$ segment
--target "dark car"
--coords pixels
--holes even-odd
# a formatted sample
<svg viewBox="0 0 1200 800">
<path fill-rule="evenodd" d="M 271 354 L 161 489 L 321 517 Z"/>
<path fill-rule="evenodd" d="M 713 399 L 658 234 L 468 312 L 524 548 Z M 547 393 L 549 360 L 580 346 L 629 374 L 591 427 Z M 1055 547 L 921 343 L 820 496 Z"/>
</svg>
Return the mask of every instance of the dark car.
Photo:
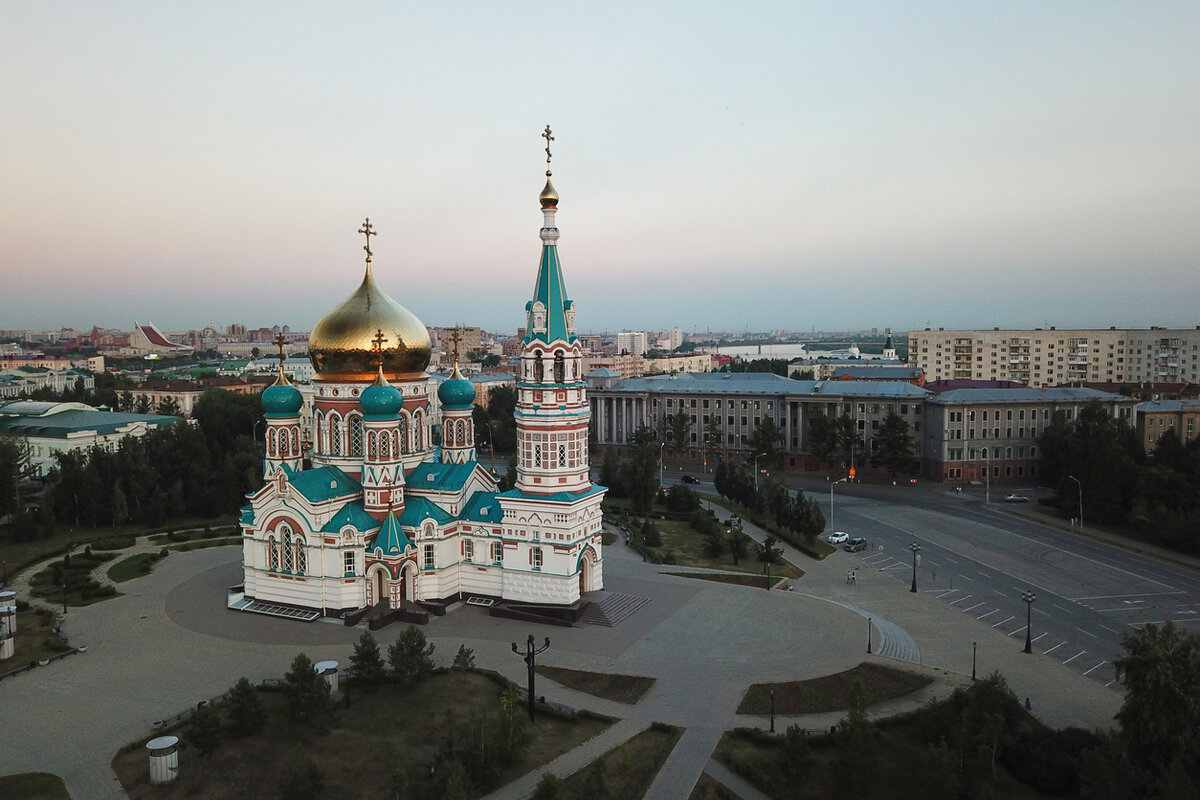
<svg viewBox="0 0 1200 800">
<path fill-rule="evenodd" d="M 681 478 L 682 483 L 687 484 L 699 484 L 699 479 L 694 476 L 690 475 L 683 475 Z"/>
<path fill-rule="evenodd" d="M 844 546 L 844 550 L 848 552 L 857 552 L 866 550 L 868 546 L 867 541 L 862 537 L 856 537 L 849 540 Z"/>
</svg>

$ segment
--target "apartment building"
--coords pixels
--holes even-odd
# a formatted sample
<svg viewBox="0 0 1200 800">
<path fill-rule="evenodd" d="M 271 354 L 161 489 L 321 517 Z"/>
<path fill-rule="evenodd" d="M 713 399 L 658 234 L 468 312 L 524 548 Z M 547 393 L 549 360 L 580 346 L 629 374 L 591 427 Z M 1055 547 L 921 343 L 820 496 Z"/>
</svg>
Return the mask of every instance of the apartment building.
<svg viewBox="0 0 1200 800">
<path fill-rule="evenodd" d="M 1147 329 L 1049 329 L 935 330 L 909 331 L 909 364 L 923 369 L 927 380 L 1013 380 L 1032 386 L 1048 387 L 1091 382 L 1179 382 L 1200 380 L 1200 325 L 1193 329 L 1170 329 L 1155 327 Z"/>
<path fill-rule="evenodd" d="M 1175 431 L 1182 443 L 1187 443 L 1195 439 L 1200 431 L 1200 400 L 1158 400 L 1141 403 L 1138 407 L 1136 430 L 1139 441 L 1147 452 L 1153 452 L 1163 434 L 1171 430 Z"/>
</svg>

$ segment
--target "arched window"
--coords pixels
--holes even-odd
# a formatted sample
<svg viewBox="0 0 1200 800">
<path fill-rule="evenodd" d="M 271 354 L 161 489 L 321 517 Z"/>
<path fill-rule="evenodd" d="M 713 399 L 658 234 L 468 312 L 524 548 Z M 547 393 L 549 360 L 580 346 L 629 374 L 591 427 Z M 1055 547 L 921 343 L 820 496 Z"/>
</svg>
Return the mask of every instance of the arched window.
<svg viewBox="0 0 1200 800">
<path fill-rule="evenodd" d="M 554 381 L 557 383 L 565 383 L 566 378 L 565 373 L 565 362 L 563 353 L 560 351 L 555 353 L 554 360 Z"/>
<path fill-rule="evenodd" d="M 276 455 L 276 432 L 273 428 L 268 428 L 267 433 L 267 442 L 266 446 L 268 457 Z"/>
<path fill-rule="evenodd" d="M 355 415 L 350 418 L 350 456 L 363 456 L 363 422 L 361 416 Z"/>
<path fill-rule="evenodd" d="M 292 572 L 294 568 L 294 555 L 292 543 L 292 533 L 290 528 L 285 525 L 280 527 L 282 534 L 283 561 L 282 566 L 284 572 Z"/>
<path fill-rule="evenodd" d="M 408 439 L 408 418 L 402 417 L 399 422 L 398 427 L 398 435 L 400 448 L 399 453 L 402 454 L 412 451 Z"/>
<path fill-rule="evenodd" d="M 297 428 L 293 428 L 290 435 L 291 445 L 291 452 L 298 454 L 300 453 L 299 438 L 299 432 Z"/>
<path fill-rule="evenodd" d="M 542 382 L 544 378 L 544 366 L 542 360 L 542 355 L 540 351 L 534 353 L 535 360 L 534 365 L 534 381 L 538 383 Z"/>
<path fill-rule="evenodd" d="M 296 551 L 296 561 L 297 567 L 296 572 L 299 574 L 305 574 L 307 571 L 307 557 L 306 540 L 302 537 L 297 537 L 295 541 Z"/>
<path fill-rule="evenodd" d="M 267 552 L 268 570 L 276 572 L 279 568 L 279 552 L 275 538 L 271 535 L 267 540 Z"/>
<path fill-rule="evenodd" d="M 387 432 L 383 432 L 378 436 L 379 455 L 381 459 L 386 460 L 390 459 L 390 452 L 389 441 L 391 434 Z"/>
<path fill-rule="evenodd" d="M 329 428 L 330 444 L 329 451 L 331 455 L 338 456 L 342 455 L 342 443 L 341 420 L 339 416 L 331 416 L 329 420 Z"/>
<path fill-rule="evenodd" d="M 1030 459 L 1037 459 L 1037 446 L 1030 446 Z"/>
</svg>

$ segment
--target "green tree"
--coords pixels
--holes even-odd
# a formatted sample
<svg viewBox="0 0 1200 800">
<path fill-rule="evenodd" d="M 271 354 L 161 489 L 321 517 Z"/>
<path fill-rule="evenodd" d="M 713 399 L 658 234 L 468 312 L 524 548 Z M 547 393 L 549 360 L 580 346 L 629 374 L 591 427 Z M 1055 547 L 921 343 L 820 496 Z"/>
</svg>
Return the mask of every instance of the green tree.
<svg viewBox="0 0 1200 800">
<path fill-rule="evenodd" d="M 841 450 L 841 444 L 833 422 L 826 417 L 815 417 L 810 423 L 806 440 L 806 448 L 809 453 L 826 464 L 826 468 L 832 468 L 834 462 Z"/>
<path fill-rule="evenodd" d="M 889 411 L 874 438 L 875 449 L 870 458 L 870 464 L 874 467 L 884 466 L 894 479 L 898 473 L 910 474 L 915 470 L 917 463 L 915 456 L 915 443 L 911 434 L 909 424 L 900 415 Z"/>
<path fill-rule="evenodd" d="M 334 705 L 330 695 L 330 687 L 325 678 L 316 672 L 313 663 L 303 652 L 296 656 L 284 678 L 283 690 L 288 699 L 288 710 L 293 722 L 298 725 L 309 727 L 318 734 L 325 734 L 332 725 L 334 713 Z"/>
<path fill-rule="evenodd" d="M 1082 487 L 1082 503 L 1089 521 L 1121 524 L 1128 519 L 1133 506 L 1139 466 L 1144 457 L 1135 433 L 1124 420 L 1114 418 L 1106 407 L 1098 401 L 1091 401 L 1081 409 L 1072 422 L 1058 413 L 1039 439 L 1041 454 L 1040 479 L 1057 489 L 1058 506 L 1064 515 L 1075 516 L 1080 505 L 1079 491 Z"/>
<path fill-rule="evenodd" d="M 185 741 L 196 748 L 202 757 L 208 757 L 215 751 L 221 740 L 222 725 L 220 715 L 214 706 L 207 702 L 202 702 L 192 713 L 189 718 L 189 724 L 185 734 Z"/>
<path fill-rule="evenodd" d="M 844 414 L 832 421 L 832 428 L 845 473 L 852 466 L 861 466 L 861 455 L 864 445 L 863 439 L 858 429 L 858 423 L 848 415 Z"/>
<path fill-rule="evenodd" d="M 1151 782 L 1167 776 L 1176 762 L 1193 781 L 1200 786 L 1200 634 L 1186 631 L 1167 621 L 1164 625 L 1148 624 L 1140 631 L 1122 636 L 1125 655 L 1115 661 L 1127 693 L 1116 718 L 1120 726 L 1121 740 L 1130 763 L 1148 776 Z"/>
<path fill-rule="evenodd" d="M 230 690 L 226 705 L 230 731 L 236 736 L 247 736 L 262 730 L 267 720 L 267 713 L 258 692 L 246 677 L 241 677 Z"/>
<path fill-rule="evenodd" d="M 879 752 L 878 734 L 873 724 L 868 720 L 863 703 L 861 681 L 855 680 L 852 685 L 849 700 L 850 707 L 845 717 L 838 723 L 835 738 L 837 748 L 833 757 L 836 795 L 840 797 L 871 797 L 875 795 L 874 789 L 878 772 Z"/>
<path fill-rule="evenodd" d="M 33 476 L 34 471 L 32 460 L 32 448 L 26 439 L 9 435 L 0 435 L 0 518 L 18 511 L 24 507 L 21 495 L 21 482 Z"/>
<path fill-rule="evenodd" d="M 297 744 L 285 761 L 280 772 L 278 787 L 280 800 L 314 800 L 324 791 L 325 774 L 307 754 L 301 745 Z"/>
<path fill-rule="evenodd" d="M 691 424 L 691 417 L 687 410 L 683 408 L 681 399 L 681 406 L 676 413 L 664 415 L 660 419 L 660 438 L 672 452 L 678 453 L 686 450 L 690 444 Z"/>
<path fill-rule="evenodd" d="M 425 635 L 415 625 L 409 625 L 388 649 L 388 660 L 395 678 L 403 685 L 410 685 L 432 673 L 435 667 L 432 657 L 435 648 L 433 644 L 427 642 Z"/>
<path fill-rule="evenodd" d="M 604 452 L 600 470 L 599 480 L 600 484 L 608 488 L 610 496 L 616 498 L 624 497 L 625 493 L 621 481 L 621 462 L 614 447 L 609 446 L 604 448 Z"/>
<path fill-rule="evenodd" d="M 164 397 L 159 403 L 156 410 L 156 414 L 167 416 L 181 416 L 181 410 L 177 399 L 170 397 Z"/>
<path fill-rule="evenodd" d="M 141 414 L 150 414 L 153 410 L 153 404 L 151 399 L 148 395 L 142 394 L 137 396 L 134 407 L 134 413 Z"/>
<path fill-rule="evenodd" d="M 779 739 L 779 762 L 782 770 L 790 781 L 801 781 L 806 777 L 813 760 L 813 756 L 808 739 L 807 731 L 798 724 L 794 724 L 787 727 L 784 733 Z"/>
<path fill-rule="evenodd" d="M 725 438 L 720 415 L 713 412 L 708 418 L 704 426 L 704 447 L 706 464 L 715 465 L 718 460 L 718 454 L 723 446 Z"/>
<path fill-rule="evenodd" d="M 772 417 L 763 417 L 758 425 L 753 429 L 748 437 L 747 442 L 751 452 L 751 461 L 753 455 L 762 454 L 760 462 L 764 464 L 772 464 L 778 462 L 780 455 L 780 445 L 783 440 L 783 432 Z"/>
<path fill-rule="evenodd" d="M 380 682 L 385 674 L 385 666 L 376 638 L 368 631 L 364 631 L 355 645 L 351 658 L 351 664 L 355 682 L 361 682 L 364 686 L 372 687 Z"/>
<path fill-rule="evenodd" d="M 466 648 L 465 644 L 460 644 L 460 647 L 455 657 L 452 665 L 452 669 L 457 670 L 466 670 L 475 668 L 475 661 L 472 648 Z"/>
<path fill-rule="evenodd" d="M 119 400 L 118 405 L 120 411 L 128 413 L 134 410 L 136 401 L 132 392 L 127 389 L 121 393 Z"/>
<path fill-rule="evenodd" d="M 659 486 L 659 447 L 652 440 L 635 446 L 630 458 L 623 463 L 621 473 L 623 485 L 634 510 L 639 513 L 647 513 L 651 508 Z"/>
<path fill-rule="evenodd" d="M 531 796 L 531 800 L 559 800 L 561 793 L 562 781 L 555 774 L 548 772 L 544 772 L 538 782 L 534 792 Z"/>
</svg>

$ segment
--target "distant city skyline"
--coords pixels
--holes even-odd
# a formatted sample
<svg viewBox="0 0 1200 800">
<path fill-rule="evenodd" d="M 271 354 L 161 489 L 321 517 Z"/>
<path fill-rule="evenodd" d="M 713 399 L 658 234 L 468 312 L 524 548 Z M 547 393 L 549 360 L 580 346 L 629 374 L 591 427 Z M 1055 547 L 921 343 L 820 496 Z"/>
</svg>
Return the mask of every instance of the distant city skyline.
<svg viewBox="0 0 1200 800">
<path fill-rule="evenodd" d="M 0 329 L 130 328 L 136 319 L 173 331 L 269 319 L 307 331 L 362 280 L 362 218 L 376 225 L 373 267 L 380 287 L 430 326 L 474 325 L 504 333 L 521 325 L 540 248 L 537 196 L 544 180 L 543 126 L 552 125 L 564 272 L 582 330 L 854 330 L 875 328 L 1194 327 L 1200 320 L 1200 47 L 1200 6 L 1183 2 L 1144 4 L 1014 2 L 1001 7 L 946 3 L 822 5 L 693 3 L 336 7 L 303 1 L 286 7 L 114 2 L 87 6 L 21 3 L 9 8 L 0 35 L 0 84 L 7 169 L 0 185 Z"/>
</svg>

